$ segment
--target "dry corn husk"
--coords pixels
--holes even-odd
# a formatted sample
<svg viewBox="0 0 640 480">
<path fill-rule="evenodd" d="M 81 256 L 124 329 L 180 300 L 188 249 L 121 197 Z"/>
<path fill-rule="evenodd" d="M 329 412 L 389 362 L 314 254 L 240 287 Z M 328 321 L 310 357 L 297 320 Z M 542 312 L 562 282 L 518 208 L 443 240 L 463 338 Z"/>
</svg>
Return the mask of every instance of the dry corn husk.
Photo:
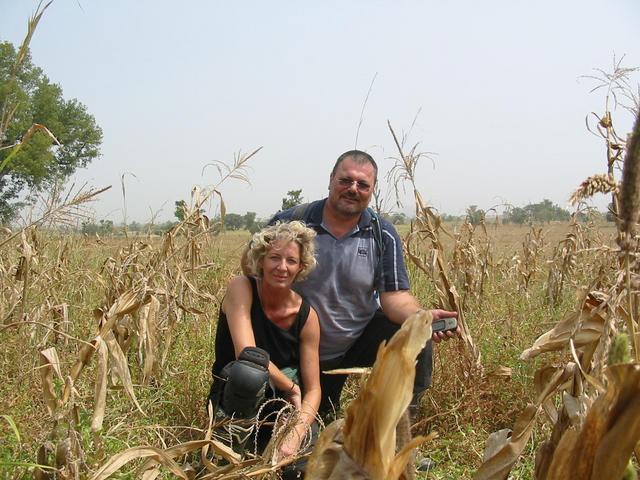
<svg viewBox="0 0 640 480">
<path fill-rule="evenodd" d="M 387 345 L 381 345 L 372 372 L 358 396 L 348 408 L 344 422 L 338 421 L 333 423 L 323 431 L 314 450 L 307 469 L 306 478 L 311 480 L 342 479 L 394 480 L 400 477 L 410 457 L 411 450 L 424 441 L 421 436 L 410 442 L 396 455 L 396 426 L 411 400 L 415 374 L 415 358 L 430 337 L 432 317 L 430 313 L 422 311 L 409 317 Z"/>
<path fill-rule="evenodd" d="M 95 400 L 91 423 L 91 427 L 92 431 L 96 432 L 102 429 L 106 405 L 106 399 L 108 375 L 108 347 L 104 340 L 99 335 L 96 339 L 96 349 L 97 363 L 96 378 L 94 392 L 94 396 Z"/>
<path fill-rule="evenodd" d="M 529 404 L 517 419 L 512 432 L 508 429 L 504 429 L 491 434 L 487 441 L 482 464 L 474 476 L 474 480 L 506 480 L 513 466 L 520 456 L 528 441 L 535 425 L 535 419 L 545 403 L 573 374 L 575 370 L 575 365 L 568 365 L 567 367 L 555 369 L 551 374 L 545 375 L 544 384 L 537 385 L 538 395 L 535 404 Z"/>
<path fill-rule="evenodd" d="M 567 429 L 555 450 L 546 478 L 557 480 L 574 479 L 617 480 L 621 478 L 636 444 L 640 439 L 640 364 L 620 364 L 611 366 L 606 371 L 606 376 L 609 382 L 606 392 L 598 398 L 588 412 L 581 429 Z"/>
<path fill-rule="evenodd" d="M 55 347 L 51 347 L 40 352 L 40 372 L 41 376 L 43 397 L 48 411 L 51 416 L 55 417 L 59 404 L 59 400 L 54 387 L 54 374 L 60 380 L 64 379 L 60 368 L 60 361 Z"/>
<path fill-rule="evenodd" d="M 157 371 L 159 367 L 158 350 L 159 343 L 158 334 L 158 316 L 160 309 L 160 303 L 155 295 L 150 295 L 150 302 L 141 307 L 139 317 L 139 351 L 143 353 L 143 384 L 148 385 L 152 377 Z"/>
<path fill-rule="evenodd" d="M 175 461 L 171 457 L 167 452 L 153 447 L 134 447 L 126 450 L 114 456 L 97 471 L 91 478 L 91 480 L 103 480 L 108 478 L 120 469 L 124 465 L 134 460 L 146 458 L 163 465 L 177 477 L 188 480 L 188 477 Z"/>
<path fill-rule="evenodd" d="M 571 312 L 552 329 L 539 337 L 530 348 L 524 350 L 520 356 L 520 359 L 527 360 L 535 357 L 544 352 L 555 351 L 564 349 L 569 346 L 569 342 L 572 338 L 576 349 L 599 341 L 603 331 L 605 321 L 603 312 L 599 309 L 601 301 L 590 295 L 586 299 L 581 310 Z"/>
</svg>

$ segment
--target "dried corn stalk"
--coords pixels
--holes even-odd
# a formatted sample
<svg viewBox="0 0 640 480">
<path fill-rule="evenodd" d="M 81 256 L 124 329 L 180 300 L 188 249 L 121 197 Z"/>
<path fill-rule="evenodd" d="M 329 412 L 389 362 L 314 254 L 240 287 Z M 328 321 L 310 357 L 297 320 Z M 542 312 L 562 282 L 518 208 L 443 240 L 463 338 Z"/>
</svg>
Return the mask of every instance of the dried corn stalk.
<svg viewBox="0 0 640 480">
<path fill-rule="evenodd" d="M 606 376 L 609 382 L 606 393 L 598 398 L 588 412 L 581 429 L 567 429 L 556 448 L 547 474 L 545 478 L 557 480 L 566 480 L 578 478 L 588 480 L 620 480 L 635 446 L 640 439 L 640 365 L 634 364 L 611 365 L 606 371 Z"/>
<path fill-rule="evenodd" d="M 400 478 L 413 449 L 426 439 L 421 437 L 415 439 L 396 454 L 396 426 L 411 400 L 415 373 L 415 358 L 431 335 L 432 315 L 427 312 L 420 312 L 410 316 L 387 344 L 380 347 L 372 372 L 358 396 L 348 407 L 345 420 L 332 423 L 321 435 L 309 462 L 305 478 L 313 480 L 331 479 L 335 480 L 346 479 L 394 480 Z"/>
<path fill-rule="evenodd" d="M 512 468 L 524 449 L 531 435 L 537 415 L 542 411 L 543 407 L 548 400 L 555 393 L 559 386 L 565 383 L 570 377 L 574 369 L 571 365 L 563 369 L 558 369 L 551 375 L 546 384 L 539 391 L 535 404 L 529 404 L 517 419 L 512 433 L 508 428 L 492 433 L 487 441 L 482 464 L 474 476 L 474 480 L 506 480 Z"/>
<path fill-rule="evenodd" d="M 530 230 L 526 235 L 522 245 L 522 258 L 518 257 L 517 262 L 519 289 L 528 296 L 529 285 L 533 277 L 540 269 L 540 264 L 544 249 L 544 235 L 541 228 L 536 228 L 531 226 Z"/>
<path fill-rule="evenodd" d="M 474 478 L 490 480 L 506 479 L 530 434 L 536 414 L 543 408 L 555 423 L 551 438 L 541 444 L 537 452 L 535 473 L 538 480 L 605 479 L 636 478 L 629 460 L 640 439 L 640 368 L 638 364 L 637 321 L 637 292 L 638 256 L 638 246 L 635 228 L 640 208 L 638 182 L 640 167 L 640 117 L 638 115 L 625 161 L 620 204 L 615 189 L 611 189 L 615 212 L 621 212 L 618 224 L 618 241 L 621 261 L 613 283 L 606 292 L 585 290 L 576 312 L 569 314 L 550 331 L 538 338 L 532 347 L 524 351 L 520 358 L 528 359 L 545 352 L 568 348 L 574 360 L 564 368 L 544 367 L 536 373 L 536 389 L 545 383 L 546 397 L 540 394 L 538 404 L 528 406 L 516 424 L 517 440 L 509 441 L 502 435 L 503 448 L 495 449 L 495 436 L 489 439 L 487 450 L 492 450 Z M 607 141 L 609 178 L 613 180 L 613 166 L 619 155 L 620 147 L 615 155 L 610 154 L 615 137 L 609 109 L 600 121 L 601 134 Z M 624 363 L 629 359 L 612 361 L 629 342 L 634 348 L 636 363 Z M 558 390 L 562 390 L 561 411 L 557 411 L 551 396 Z M 626 326 L 629 336 L 619 336 L 611 343 L 615 331 Z M 617 73 L 608 78 L 610 93 L 615 87 Z M 558 375 L 560 371 L 572 373 L 563 383 Z M 571 241 L 570 250 L 577 251 L 578 236 Z M 569 250 L 562 254 L 563 262 L 575 255 Z M 617 363 L 605 368 L 605 356 L 608 351 L 608 363 Z M 593 283 L 599 285 L 602 278 L 596 278 Z"/>
<path fill-rule="evenodd" d="M 455 236 L 455 241 L 450 268 L 453 271 L 458 284 L 463 286 L 464 293 L 472 295 L 477 301 L 482 299 L 484 284 L 489 274 L 490 242 L 487 235 L 486 226 L 483 219 L 480 224 L 485 235 L 486 241 L 484 245 L 481 245 L 479 240 L 474 234 L 476 229 L 470 222 L 466 221 L 461 226 L 459 231 Z"/>
<path fill-rule="evenodd" d="M 561 350 L 566 349 L 571 338 L 576 347 L 583 347 L 598 342 L 602 335 L 605 322 L 601 305 L 602 301 L 595 297 L 595 293 L 590 293 L 577 311 L 570 312 L 565 318 L 549 331 L 539 337 L 531 347 L 522 352 L 520 359 L 529 360 L 545 352 Z"/>
<path fill-rule="evenodd" d="M 405 154 L 389 121 L 389 128 L 396 144 L 400 157 L 389 173 L 389 178 L 393 179 L 396 190 L 401 182 L 409 181 L 413 190 L 416 209 L 416 220 L 405 240 L 405 250 L 410 260 L 420 269 L 432 278 L 435 287 L 438 294 L 439 306 L 447 310 L 458 312 L 458 322 L 461 331 L 460 335 L 464 346 L 463 357 L 465 361 L 465 375 L 474 374 L 482 374 L 483 369 L 479 350 L 472 339 L 470 330 L 465 318 L 458 292 L 449 277 L 444 258 L 444 248 L 440 240 L 439 231 L 448 234 L 441 225 L 442 221 L 424 201 L 416 186 L 415 179 L 415 170 L 418 161 L 423 154 L 416 151 L 417 145 L 412 148 L 409 153 Z M 424 243 L 430 246 L 431 261 L 427 261 L 422 254 L 420 248 Z"/>
</svg>

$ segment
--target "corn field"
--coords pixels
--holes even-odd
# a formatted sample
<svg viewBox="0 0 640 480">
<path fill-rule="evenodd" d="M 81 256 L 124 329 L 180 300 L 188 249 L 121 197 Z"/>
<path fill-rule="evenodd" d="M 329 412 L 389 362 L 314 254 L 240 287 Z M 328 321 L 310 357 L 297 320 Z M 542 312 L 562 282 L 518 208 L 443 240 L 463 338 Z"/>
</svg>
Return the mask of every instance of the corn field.
<svg viewBox="0 0 640 480">
<path fill-rule="evenodd" d="M 0 462 L 8 479 L 32 475 L 42 478 L 133 478 L 166 472 L 199 478 L 233 478 L 242 472 L 250 478 L 264 478 L 275 473 L 268 458 L 244 464 L 212 439 L 204 404 L 209 385 L 217 312 L 226 282 L 238 269 L 240 246 L 249 234 L 220 232 L 200 212 L 196 191 L 193 206 L 185 221 L 160 239 L 122 239 L 62 235 L 32 226 L 10 239 L 7 231 L 0 259 L 2 289 L 0 339 L 2 343 L 0 400 L 2 442 Z M 414 291 L 425 305 L 455 306 L 462 314 L 466 331 L 462 338 L 436 347 L 434 385 L 421 406 L 421 416 L 412 433 L 431 437 L 421 448 L 440 465 L 431 478 L 501 478 L 487 468 L 513 469 L 514 478 L 532 478 L 536 451 L 546 451 L 559 428 L 570 425 L 566 404 L 571 401 L 573 423 L 607 396 L 610 345 L 630 327 L 623 265 L 616 242 L 617 228 L 603 224 L 573 222 L 569 225 L 521 226 L 461 224 L 450 228 L 455 233 L 448 238 L 435 230 L 449 224 L 415 225 L 405 235 Z M 202 449 L 232 458 L 234 470 L 224 477 L 225 467 L 218 467 Z M 496 446 L 495 431 L 505 444 L 483 463 L 485 443 Z M 345 395 L 355 398 L 360 389 L 359 382 L 352 381 Z M 514 238 L 512 243 L 496 246 L 499 238 Z M 509 439 L 504 429 L 515 428 Z M 635 371 L 632 362 L 623 366 Z"/>
<path fill-rule="evenodd" d="M 640 449 L 640 358 L 639 307 L 640 119 L 628 137 L 615 132 L 611 112 L 621 97 L 631 100 L 630 110 L 638 116 L 638 97 L 628 87 L 631 70 L 616 66 L 613 73 L 599 72 L 597 88 L 606 92 L 604 114 L 589 116 L 588 128 L 602 139 L 607 160 L 602 171 L 580 182 L 570 196 L 577 209 L 570 223 L 515 226 L 485 218 L 479 223 L 446 223 L 424 200 L 414 176 L 423 154 L 388 126 L 398 153 L 387 179 L 393 186 L 412 190 L 416 219 L 401 231 L 414 292 L 424 306 L 459 311 L 460 338 L 436 346 L 433 385 L 420 405 L 416 423 L 407 426 L 406 409 L 411 398 L 415 356 L 429 337 L 431 316 L 424 312 L 414 315 L 379 353 L 373 370 L 352 375 L 344 393 L 343 418 L 325 427 L 310 458 L 307 479 L 411 479 L 416 448 L 433 460 L 436 467 L 421 478 L 530 479 L 636 479 Z M 278 478 L 278 469 L 292 459 L 275 463 L 273 453 L 288 431 L 285 417 L 264 454 L 241 457 L 214 436 L 213 412 L 205 410 L 218 311 L 227 281 L 240 270 L 239 257 L 248 232 L 226 232 L 204 214 L 203 205 L 214 205 L 224 219 L 223 184 L 231 180 L 249 181 L 244 168 L 257 151 L 236 157 L 230 165 L 219 164 L 220 182 L 211 188 L 193 190 L 183 220 L 160 238 L 138 237 L 103 238 L 61 233 L 60 226 L 75 225 L 104 189 L 53 189 L 22 226 L 0 231 L 0 470 L 3 478 L 72 479 L 138 478 L 257 479 Z M 615 222 L 608 223 L 582 214 L 585 200 L 597 194 L 610 196 Z M 33 16 L 26 46 L 40 17 Z"/>
</svg>

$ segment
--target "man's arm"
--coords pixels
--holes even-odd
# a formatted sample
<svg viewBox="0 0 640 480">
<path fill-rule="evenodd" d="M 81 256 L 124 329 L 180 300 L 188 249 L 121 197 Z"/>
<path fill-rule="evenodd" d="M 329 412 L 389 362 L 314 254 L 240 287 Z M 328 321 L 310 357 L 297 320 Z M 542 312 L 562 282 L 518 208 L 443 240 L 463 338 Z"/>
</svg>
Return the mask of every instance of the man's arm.
<svg viewBox="0 0 640 480">
<path fill-rule="evenodd" d="M 400 290 L 396 291 L 390 291 L 380 292 L 380 301 L 382 309 L 389 320 L 397 324 L 402 324 L 408 316 L 414 313 L 421 308 L 421 307 L 416 298 L 407 290 Z"/>
<path fill-rule="evenodd" d="M 421 309 L 420 305 L 414 296 L 407 290 L 392 291 L 380 292 L 380 302 L 382 309 L 389 320 L 397 324 L 401 324 L 412 314 Z M 460 326 L 458 326 L 455 331 L 439 332 L 432 334 L 432 340 L 437 343 L 443 340 L 447 340 L 460 334 Z M 458 313 L 444 310 L 436 309 L 430 310 L 434 321 L 444 318 L 451 317 L 457 317 Z"/>
</svg>

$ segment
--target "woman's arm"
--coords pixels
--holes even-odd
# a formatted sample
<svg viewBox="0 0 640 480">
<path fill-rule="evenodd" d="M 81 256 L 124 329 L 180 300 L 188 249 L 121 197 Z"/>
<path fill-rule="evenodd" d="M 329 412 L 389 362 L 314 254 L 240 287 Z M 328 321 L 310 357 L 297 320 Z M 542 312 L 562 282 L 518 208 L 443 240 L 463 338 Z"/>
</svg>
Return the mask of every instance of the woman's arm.
<svg viewBox="0 0 640 480">
<path fill-rule="evenodd" d="M 309 426 L 315 421 L 321 398 L 319 359 L 319 345 L 320 331 L 318 318 L 315 310 L 310 309 L 309 315 L 300 337 L 300 370 L 302 382 L 305 387 L 304 395 L 301 401 L 301 405 L 298 409 L 298 423 L 292 430 L 280 448 L 280 458 L 285 458 L 296 453 L 302 441 L 306 436 Z"/>
<path fill-rule="evenodd" d="M 235 358 L 237 358 L 244 348 L 251 346 L 255 347 L 255 339 L 250 316 L 252 301 L 252 289 L 249 279 L 243 276 L 237 276 L 230 280 L 227 286 L 227 290 L 221 307 L 226 316 L 230 334 L 234 345 Z"/>
<path fill-rule="evenodd" d="M 256 346 L 251 320 L 251 309 L 253 293 L 249 279 L 244 276 L 239 276 L 232 279 L 227 286 L 227 291 L 222 305 L 222 309 L 226 316 L 234 348 L 236 359 L 245 347 Z M 284 392 L 289 392 L 291 402 L 299 411 L 301 407 L 300 388 L 270 361 L 269 368 L 270 378 L 275 387 Z"/>
</svg>

